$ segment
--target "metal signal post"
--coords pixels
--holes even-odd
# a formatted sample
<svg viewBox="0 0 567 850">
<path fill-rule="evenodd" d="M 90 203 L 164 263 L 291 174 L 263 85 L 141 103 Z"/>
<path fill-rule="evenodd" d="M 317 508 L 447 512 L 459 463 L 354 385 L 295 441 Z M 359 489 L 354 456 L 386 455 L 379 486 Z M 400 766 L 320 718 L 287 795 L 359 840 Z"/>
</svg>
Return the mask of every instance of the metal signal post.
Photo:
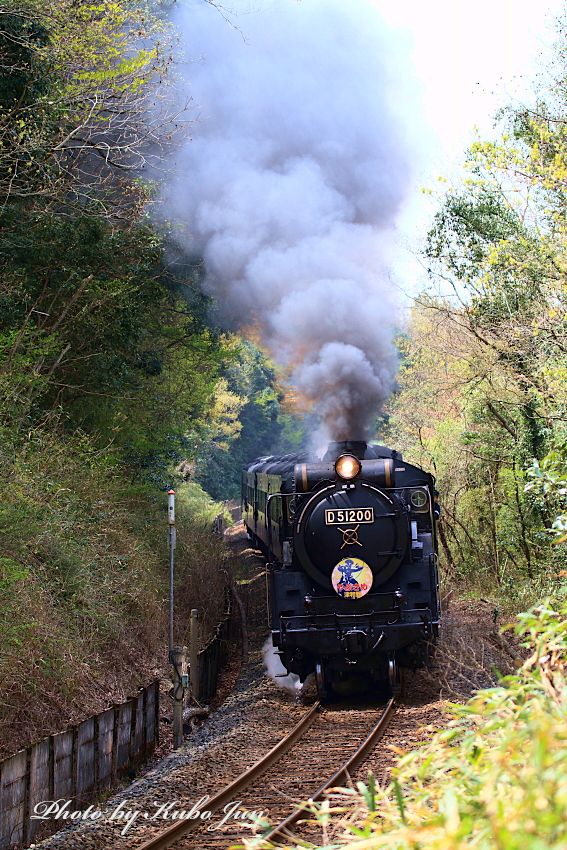
<svg viewBox="0 0 567 850">
<path fill-rule="evenodd" d="M 174 557 L 176 542 L 175 509 L 175 491 L 172 489 L 168 491 L 168 527 L 169 549 L 169 651 L 171 655 L 174 644 Z"/>
<path fill-rule="evenodd" d="M 177 748 L 183 744 L 183 709 L 186 689 L 188 684 L 186 653 L 186 647 L 174 646 L 174 557 L 176 542 L 175 509 L 175 490 L 168 490 L 168 527 L 169 549 L 169 659 L 173 667 L 173 685 L 171 693 L 173 700 L 173 746 Z"/>
</svg>

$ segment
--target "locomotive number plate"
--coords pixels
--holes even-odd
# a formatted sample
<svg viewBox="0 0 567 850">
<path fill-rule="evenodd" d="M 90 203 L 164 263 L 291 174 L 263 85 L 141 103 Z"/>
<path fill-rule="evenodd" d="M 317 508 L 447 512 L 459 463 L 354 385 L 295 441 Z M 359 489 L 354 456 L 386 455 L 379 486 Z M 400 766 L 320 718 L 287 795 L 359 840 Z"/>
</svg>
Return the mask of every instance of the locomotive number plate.
<svg viewBox="0 0 567 850">
<path fill-rule="evenodd" d="M 337 525 L 354 523 L 359 524 L 370 524 L 374 522 L 374 507 L 364 507 L 360 508 L 340 509 L 325 509 L 325 525 Z"/>
</svg>

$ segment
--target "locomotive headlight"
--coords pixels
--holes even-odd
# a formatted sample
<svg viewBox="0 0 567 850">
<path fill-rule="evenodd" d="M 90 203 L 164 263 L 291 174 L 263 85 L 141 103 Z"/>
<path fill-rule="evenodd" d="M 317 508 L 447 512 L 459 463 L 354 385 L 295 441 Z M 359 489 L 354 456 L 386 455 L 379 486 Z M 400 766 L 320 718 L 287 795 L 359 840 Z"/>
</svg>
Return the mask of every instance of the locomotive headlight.
<svg viewBox="0 0 567 850">
<path fill-rule="evenodd" d="M 348 454 L 344 454 L 339 457 L 335 463 L 335 471 L 338 476 L 344 480 L 352 480 L 361 472 L 361 463 L 355 456 Z"/>
</svg>

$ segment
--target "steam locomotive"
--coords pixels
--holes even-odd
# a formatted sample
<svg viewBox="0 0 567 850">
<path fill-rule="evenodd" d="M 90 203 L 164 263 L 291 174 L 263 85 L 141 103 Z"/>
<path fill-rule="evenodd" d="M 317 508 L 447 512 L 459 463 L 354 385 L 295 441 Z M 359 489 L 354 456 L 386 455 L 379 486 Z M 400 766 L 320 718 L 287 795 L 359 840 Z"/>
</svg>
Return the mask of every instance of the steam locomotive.
<svg viewBox="0 0 567 850">
<path fill-rule="evenodd" d="M 356 441 L 331 442 L 321 461 L 314 461 L 306 455 L 285 455 L 259 458 L 242 471 L 242 516 L 250 538 L 267 554 L 268 609 L 273 643 L 287 672 L 298 674 L 301 681 L 314 672 L 319 694 L 324 699 L 354 677 L 396 691 L 399 687 L 401 668 L 422 666 L 438 632 L 440 617 L 436 530 L 438 512 L 434 476 L 403 460 L 401 453 L 383 446 Z"/>
</svg>

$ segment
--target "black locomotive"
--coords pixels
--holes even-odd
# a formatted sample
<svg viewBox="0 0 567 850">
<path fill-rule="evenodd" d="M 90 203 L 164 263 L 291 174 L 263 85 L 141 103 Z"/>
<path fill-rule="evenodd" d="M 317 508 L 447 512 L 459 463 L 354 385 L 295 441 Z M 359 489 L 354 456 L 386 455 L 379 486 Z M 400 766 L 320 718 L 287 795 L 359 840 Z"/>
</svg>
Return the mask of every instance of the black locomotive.
<svg viewBox="0 0 567 850">
<path fill-rule="evenodd" d="M 306 455 L 289 455 L 259 458 L 242 472 L 242 516 L 250 536 L 267 554 L 268 607 L 273 641 L 286 670 L 298 674 L 302 682 L 313 671 L 321 697 L 355 675 L 397 689 L 400 668 L 422 666 L 439 627 L 439 608 L 436 528 L 437 508 L 433 475 L 404 461 L 398 452 L 379 445 L 350 441 L 331 443 L 321 461 L 313 461 Z"/>
</svg>

